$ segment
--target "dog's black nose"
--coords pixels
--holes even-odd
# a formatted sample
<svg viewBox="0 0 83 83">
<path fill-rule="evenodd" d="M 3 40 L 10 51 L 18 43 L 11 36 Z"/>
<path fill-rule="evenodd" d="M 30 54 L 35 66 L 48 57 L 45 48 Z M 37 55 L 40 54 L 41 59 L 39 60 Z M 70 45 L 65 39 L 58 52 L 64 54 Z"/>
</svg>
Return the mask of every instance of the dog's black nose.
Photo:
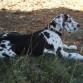
<svg viewBox="0 0 83 83">
<path fill-rule="evenodd" d="M 73 29 L 76 30 L 76 28 Z"/>
<path fill-rule="evenodd" d="M 77 24 L 77 27 L 80 27 L 80 24 Z"/>
</svg>

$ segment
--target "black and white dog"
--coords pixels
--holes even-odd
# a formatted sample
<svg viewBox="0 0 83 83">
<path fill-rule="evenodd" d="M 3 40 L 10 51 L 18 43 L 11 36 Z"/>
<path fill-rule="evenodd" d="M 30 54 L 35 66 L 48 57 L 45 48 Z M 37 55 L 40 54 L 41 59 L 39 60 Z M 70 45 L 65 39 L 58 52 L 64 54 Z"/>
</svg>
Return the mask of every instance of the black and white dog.
<svg viewBox="0 0 83 83">
<path fill-rule="evenodd" d="M 66 52 L 63 50 L 64 48 L 69 49 L 76 49 L 78 48 L 74 45 L 70 45 L 70 46 L 63 44 L 61 38 L 60 39 L 61 34 L 60 32 L 64 30 L 66 30 L 68 32 L 72 33 L 77 31 L 80 26 L 79 24 L 72 19 L 69 15 L 65 14 L 62 14 L 58 15 L 49 23 L 47 27 L 46 27 L 42 30 L 35 32 L 31 34 L 21 34 L 16 32 L 12 32 L 3 34 L 1 34 L 0 39 L 0 56 L 1 58 L 8 57 L 15 57 L 16 55 L 20 55 L 22 53 L 27 54 L 25 53 L 30 54 L 32 54 L 34 56 L 39 56 L 45 54 L 43 53 L 48 53 L 52 54 L 57 55 L 60 57 L 64 57 L 68 58 L 75 59 L 83 60 L 83 56 L 77 53 L 70 53 Z"/>
</svg>

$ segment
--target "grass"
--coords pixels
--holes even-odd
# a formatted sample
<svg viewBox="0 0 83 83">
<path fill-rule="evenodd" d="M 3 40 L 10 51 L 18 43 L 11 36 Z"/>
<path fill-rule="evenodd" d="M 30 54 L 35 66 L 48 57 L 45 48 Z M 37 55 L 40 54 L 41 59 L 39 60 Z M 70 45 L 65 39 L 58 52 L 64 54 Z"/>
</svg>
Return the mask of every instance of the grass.
<svg viewBox="0 0 83 83">
<path fill-rule="evenodd" d="M 78 50 L 76 50 L 82 54 L 83 54 L 83 41 L 83 9 L 82 0 L 61 0 L 57 1 L 57 0 L 36 0 L 35 1 L 31 0 L 17 0 L 17 2 L 14 0 L 10 3 L 11 0 L 7 0 L 8 2 L 1 0 L 0 3 L 0 32 L 3 31 L 10 31 L 27 32 L 33 32 L 34 29 L 35 31 L 43 28 L 49 23 L 52 18 L 58 14 L 62 13 L 66 13 L 74 17 L 81 25 L 82 32 L 71 35 L 66 35 L 66 33 L 62 39 L 67 44 L 75 44 L 78 46 Z M 37 57 L 31 57 L 27 55 L 28 56 L 20 56 L 13 58 L 8 58 L 0 59 L 0 83 L 83 83 L 83 62 L 74 60 L 60 58 L 56 57 L 53 55 L 48 55 Z M 59 1 L 61 2 L 59 4 Z M 31 12 L 26 12 L 29 11 Z M 22 11 L 19 11 L 20 10 Z M 22 12 L 23 11 L 25 12 Z"/>
<path fill-rule="evenodd" d="M 83 83 L 83 65 L 82 67 L 83 63 L 82 62 L 74 60 L 64 59 L 62 58 L 61 60 L 60 58 L 56 57 L 53 55 L 44 55 L 46 56 L 34 57 L 24 56 L 13 58 L 5 59 L 1 59 L 0 62 L 0 83 Z"/>
</svg>

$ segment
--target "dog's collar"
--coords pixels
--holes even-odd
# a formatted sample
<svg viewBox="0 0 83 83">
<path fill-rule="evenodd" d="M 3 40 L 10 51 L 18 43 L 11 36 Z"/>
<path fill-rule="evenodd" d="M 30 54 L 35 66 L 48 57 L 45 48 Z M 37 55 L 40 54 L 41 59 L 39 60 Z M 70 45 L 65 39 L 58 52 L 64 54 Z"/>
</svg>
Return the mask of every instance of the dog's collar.
<svg viewBox="0 0 83 83">
<path fill-rule="evenodd" d="M 62 34 L 58 31 L 57 31 L 54 29 L 50 28 L 50 30 L 56 33 L 60 36 L 62 36 Z"/>
<path fill-rule="evenodd" d="M 58 31 L 54 30 L 56 29 L 46 27 L 44 28 L 52 31 L 56 33 L 60 36 L 62 36 L 62 34 Z"/>
</svg>

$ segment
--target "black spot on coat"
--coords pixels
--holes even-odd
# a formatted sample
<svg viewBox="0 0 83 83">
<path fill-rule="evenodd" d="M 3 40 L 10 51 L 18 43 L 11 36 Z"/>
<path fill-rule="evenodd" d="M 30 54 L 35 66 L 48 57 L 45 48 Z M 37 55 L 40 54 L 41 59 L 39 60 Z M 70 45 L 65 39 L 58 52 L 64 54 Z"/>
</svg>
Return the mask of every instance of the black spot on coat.
<svg viewBox="0 0 83 83">
<path fill-rule="evenodd" d="M 55 17 L 59 19 L 60 17 L 60 15 L 57 15 L 59 16 Z"/>
<path fill-rule="evenodd" d="M 44 34 L 48 39 L 50 36 L 50 34 L 48 32 L 44 32 Z"/>
<path fill-rule="evenodd" d="M 68 57 L 71 57 L 72 55 L 73 54 L 69 54 Z"/>
<path fill-rule="evenodd" d="M 5 53 L 1 54 L 6 57 L 10 57 Z"/>
<path fill-rule="evenodd" d="M 56 53 L 58 56 L 58 57 L 62 58 L 61 50 L 61 46 L 60 48 L 59 46 L 56 52 Z"/>
<path fill-rule="evenodd" d="M 3 40 L 0 42 L 4 43 L 7 41 Z"/>
<path fill-rule="evenodd" d="M 52 28 L 49 29 L 54 32 L 56 31 Z"/>
<path fill-rule="evenodd" d="M 52 44 L 48 44 L 46 41 L 45 46 L 45 48 L 50 50 L 54 50 L 54 46 Z"/>
<path fill-rule="evenodd" d="M 66 22 L 68 18 L 67 14 L 64 14 L 64 21 Z"/>
<path fill-rule="evenodd" d="M 48 25 L 53 25 L 51 26 L 56 27 L 56 25 L 55 21 L 53 21 Z"/>
<path fill-rule="evenodd" d="M 1 52 L 3 49 L 0 49 Z"/>
<path fill-rule="evenodd" d="M 56 31 L 52 28 L 50 28 L 50 30 L 56 33 L 60 36 L 62 36 L 62 34 L 60 32 Z"/>
<path fill-rule="evenodd" d="M 56 31 L 54 32 L 56 33 L 60 36 L 62 36 L 62 34 L 60 32 Z"/>
<path fill-rule="evenodd" d="M 0 46 L 3 48 L 6 48 L 5 44 L 1 44 Z"/>
</svg>

